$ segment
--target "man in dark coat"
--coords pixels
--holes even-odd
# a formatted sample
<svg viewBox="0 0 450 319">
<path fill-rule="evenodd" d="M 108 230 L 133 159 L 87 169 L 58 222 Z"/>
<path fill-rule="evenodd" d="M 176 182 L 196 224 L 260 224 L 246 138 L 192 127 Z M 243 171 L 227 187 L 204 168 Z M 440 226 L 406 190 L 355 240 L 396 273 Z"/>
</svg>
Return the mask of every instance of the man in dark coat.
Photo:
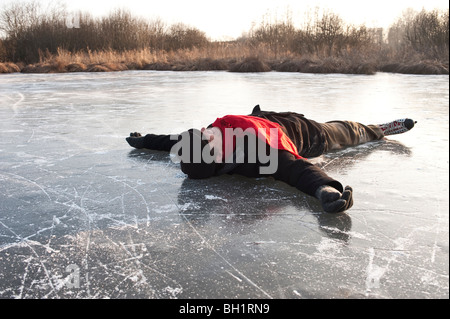
<svg viewBox="0 0 450 319">
<path fill-rule="evenodd" d="M 229 115 L 217 119 L 213 124 L 201 130 L 192 129 L 175 136 L 171 135 L 163 135 L 132 133 L 126 139 L 131 147 L 173 152 L 181 158 L 180 165 L 182 170 L 189 178 L 198 179 L 225 174 L 238 174 L 250 177 L 271 176 L 290 185 L 307 194 L 317 198 L 326 212 L 332 213 L 343 212 L 353 205 L 352 189 L 349 185 L 344 188 L 341 183 L 327 175 L 324 171 L 306 159 L 319 156 L 331 150 L 382 139 L 387 135 L 402 133 L 411 129 L 415 122 L 410 119 L 404 119 L 378 125 L 366 125 L 350 121 L 335 121 L 320 123 L 306 118 L 301 114 L 290 112 L 274 112 L 262 111 L 258 104 L 249 116 Z"/>
</svg>

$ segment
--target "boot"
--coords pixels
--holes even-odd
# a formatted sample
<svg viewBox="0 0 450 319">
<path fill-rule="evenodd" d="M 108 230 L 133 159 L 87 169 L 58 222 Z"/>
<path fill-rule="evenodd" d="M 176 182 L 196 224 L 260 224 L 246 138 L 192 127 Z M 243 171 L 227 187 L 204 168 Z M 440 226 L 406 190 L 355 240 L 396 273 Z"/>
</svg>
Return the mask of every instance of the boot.
<svg viewBox="0 0 450 319">
<path fill-rule="evenodd" d="M 400 119 L 387 123 L 383 124 L 379 124 L 378 126 L 383 132 L 385 136 L 390 135 L 398 134 L 406 132 L 412 129 L 417 121 L 413 121 L 412 119 L 407 118 L 405 119 Z"/>
</svg>

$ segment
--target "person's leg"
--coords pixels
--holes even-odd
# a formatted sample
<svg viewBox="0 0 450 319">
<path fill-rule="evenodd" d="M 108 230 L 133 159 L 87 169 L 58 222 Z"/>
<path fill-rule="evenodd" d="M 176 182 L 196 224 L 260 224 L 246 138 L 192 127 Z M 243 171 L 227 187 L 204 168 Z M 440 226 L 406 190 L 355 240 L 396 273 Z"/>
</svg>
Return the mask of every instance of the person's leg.
<svg viewBox="0 0 450 319">
<path fill-rule="evenodd" d="M 328 151 L 356 145 L 382 139 L 384 136 L 382 129 L 377 125 L 365 125 L 360 123 L 349 121 L 330 121 L 321 125 L 325 133 L 326 144 L 325 147 L 325 152 Z"/>
<path fill-rule="evenodd" d="M 365 125 L 357 122 L 349 121 L 332 121 L 321 124 L 325 134 L 326 143 L 324 152 L 331 150 L 360 144 L 381 139 L 389 135 L 398 134 L 406 132 L 412 129 L 417 122 L 407 118 L 405 119 L 401 119 L 382 124 L 374 125 Z"/>
</svg>

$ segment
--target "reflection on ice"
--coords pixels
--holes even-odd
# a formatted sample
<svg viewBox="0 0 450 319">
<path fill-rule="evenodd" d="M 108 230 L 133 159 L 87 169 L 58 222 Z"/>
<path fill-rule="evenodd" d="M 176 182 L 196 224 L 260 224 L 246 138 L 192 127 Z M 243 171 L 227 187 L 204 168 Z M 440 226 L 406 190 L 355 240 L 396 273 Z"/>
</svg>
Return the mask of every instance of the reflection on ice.
<svg viewBox="0 0 450 319">
<path fill-rule="evenodd" d="M 185 73 L 126 72 L 118 74 L 11 75 L 0 79 L 0 298 L 383 298 L 448 298 L 448 121 L 438 120 L 448 117 L 448 77 L 421 77 L 380 74 L 368 77 L 336 75 L 269 74 L 260 75 L 207 72 Z M 225 113 L 246 114 L 258 102 L 276 111 L 294 110 L 320 120 L 346 118 L 375 123 L 408 115 L 418 120 L 418 126 L 408 134 L 335 152 L 310 160 L 355 189 L 355 205 L 347 214 L 324 214 L 316 200 L 270 178 L 252 179 L 232 175 L 198 181 L 186 179 L 167 153 L 131 150 L 124 139 L 130 131 L 176 133 L 199 124 L 206 125 Z M 385 102 L 382 114 L 365 105 L 368 97 Z M 335 90 L 326 91 L 331 80 Z M 417 86 L 430 88 L 419 92 Z"/>
</svg>

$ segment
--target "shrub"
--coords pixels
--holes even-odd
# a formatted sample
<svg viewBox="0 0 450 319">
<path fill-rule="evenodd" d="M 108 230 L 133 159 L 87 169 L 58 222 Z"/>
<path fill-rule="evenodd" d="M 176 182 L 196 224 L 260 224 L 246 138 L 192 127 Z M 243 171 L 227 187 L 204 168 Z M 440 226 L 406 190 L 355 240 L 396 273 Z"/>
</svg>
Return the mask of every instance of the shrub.
<svg viewBox="0 0 450 319">
<path fill-rule="evenodd" d="M 248 57 L 243 60 L 243 61 L 235 63 L 236 64 L 232 65 L 229 71 L 232 72 L 266 72 L 271 71 L 271 68 L 264 62 L 259 59 L 261 58 L 255 57 Z"/>
</svg>

